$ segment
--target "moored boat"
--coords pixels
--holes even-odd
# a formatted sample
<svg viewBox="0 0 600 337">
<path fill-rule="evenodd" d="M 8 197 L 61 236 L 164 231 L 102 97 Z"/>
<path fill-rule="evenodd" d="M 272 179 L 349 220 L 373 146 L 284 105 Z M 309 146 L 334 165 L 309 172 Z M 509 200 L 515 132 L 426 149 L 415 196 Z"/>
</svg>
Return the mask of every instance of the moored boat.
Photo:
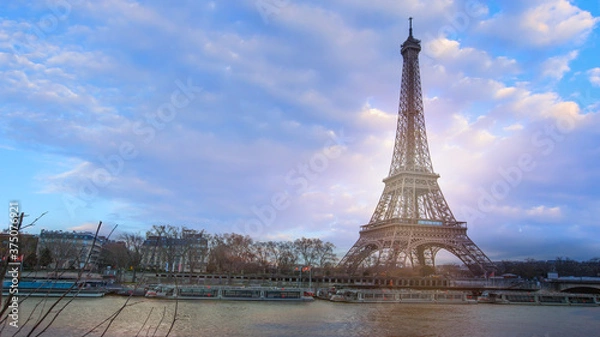
<svg viewBox="0 0 600 337">
<path fill-rule="evenodd" d="M 150 289 L 146 292 L 145 296 L 151 298 L 157 298 L 187 300 L 226 300 L 249 301 L 310 301 L 314 300 L 313 293 L 304 289 L 296 288 L 291 288 L 237 287 L 187 286 L 164 285 L 158 285 L 156 288 Z"/>
<path fill-rule="evenodd" d="M 11 293 L 15 296 L 53 297 L 60 297 L 64 295 L 66 297 L 102 297 L 106 292 L 105 284 L 101 281 L 91 280 L 64 280 L 34 279 L 32 280 L 20 280 L 17 284 L 7 280 L 3 282 L 2 294 L 6 296 Z"/>
<path fill-rule="evenodd" d="M 454 291 L 418 291 L 391 289 L 340 289 L 335 294 L 330 297 L 330 301 L 337 302 L 364 303 L 430 303 L 467 304 L 473 304 L 477 303 L 476 299 L 466 292 Z"/>
<path fill-rule="evenodd" d="M 125 287 L 115 292 L 116 295 L 123 296 L 129 296 L 138 297 L 145 296 L 146 293 L 148 289 L 146 288 L 125 288 Z"/>
<path fill-rule="evenodd" d="M 485 292 L 477 298 L 479 303 L 505 304 L 528 305 L 543 305 L 566 306 L 600 306 L 600 301 L 598 297 L 591 294 L 550 293 L 533 293 L 511 292 Z"/>
</svg>

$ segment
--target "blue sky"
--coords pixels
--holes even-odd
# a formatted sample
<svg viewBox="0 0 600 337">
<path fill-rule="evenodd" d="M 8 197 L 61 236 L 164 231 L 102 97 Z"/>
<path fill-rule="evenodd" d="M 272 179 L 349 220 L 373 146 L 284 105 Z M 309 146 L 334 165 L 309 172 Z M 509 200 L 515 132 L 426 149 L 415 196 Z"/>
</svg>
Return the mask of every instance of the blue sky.
<svg viewBox="0 0 600 337">
<path fill-rule="evenodd" d="M 0 8 L 0 177 L 2 201 L 18 200 L 30 219 L 49 211 L 30 232 L 46 229 L 93 229 L 100 219 L 108 231 L 117 223 L 119 231 L 143 232 L 155 224 L 184 225 L 214 233 L 237 232 L 261 240 L 292 240 L 303 236 L 332 241 L 343 255 L 358 238 L 359 227 L 369 221 L 381 193 L 392 155 L 402 62 L 398 47 L 408 36 L 408 17 L 414 17 L 414 36 L 422 40 L 420 63 L 427 129 L 434 170 L 441 175 L 439 183 L 457 219 L 469 222 L 469 235 L 493 260 L 568 257 L 585 260 L 600 256 L 600 126 L 599 1 L 465 1 L 319 0 L 177 1 L 96 1 L 53 0 L 24 5 L 12 1 Z"/>
</svg>

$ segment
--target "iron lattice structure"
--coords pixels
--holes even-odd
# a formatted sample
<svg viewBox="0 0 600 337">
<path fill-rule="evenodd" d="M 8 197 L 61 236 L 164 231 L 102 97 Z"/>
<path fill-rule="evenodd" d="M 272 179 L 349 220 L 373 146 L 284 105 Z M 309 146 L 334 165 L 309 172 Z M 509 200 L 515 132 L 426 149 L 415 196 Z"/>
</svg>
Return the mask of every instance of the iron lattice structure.
<svg viewBox="0 0 600 337">
<path fill-rule="evenodd" d="M 361 266 L 408 267 L 427 266 L 435 267 L 435 256 L 442 248 L 457 256 L 476 276 L 495 270 L 494 265 L 482 251 L 467 235 L 467 223 L 457 221 L 450 209 L 437 182 L 439 175 L 434 173 L 427 141 L 424 117 L 418 56 L 421 49 L 420 40 L 413 38 L 411 18 L 408 38 L 401 46 L 401 54 L 403 58 L 402 78 L 395 145 L 388 177 L 383 180 L 385 187 L 369 223 L 361 227 L 359 239 L 340 262 L 340 266 L 352 274 Z"/>
</svg>

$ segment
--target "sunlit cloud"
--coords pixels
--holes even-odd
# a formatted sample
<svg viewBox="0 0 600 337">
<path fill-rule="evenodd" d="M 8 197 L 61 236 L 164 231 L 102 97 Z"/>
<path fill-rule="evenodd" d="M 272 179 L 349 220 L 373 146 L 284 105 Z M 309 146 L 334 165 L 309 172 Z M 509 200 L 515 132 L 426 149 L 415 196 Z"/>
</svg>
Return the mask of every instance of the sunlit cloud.
<svg viewBox="0 0 600 337">
<path fill-rule="evenodd" d="M 549 77 L 555 79 L 561 79 L 565 73 L 570 70 L 569 66 L 569 62 L 573 60 L 577 57 L 578 53 L 577 51 L 570 51 L 567 55 L 554 57 L 550 58 L 542 64 L 542 76 Z"/>
<path fill-rule="evenodd" d="M 521 46 L 542 47 L 550 47 L 573 41 L 578 44 L 583 42 L 598 22 L 598 18 L 593 17 L 589 11 L 582 10 L 566 0 L 555 0 L 551 1 L 532 1 L 525 4 L 525 8 L 519 8 L 513 12 L 500 13 L 479 23 L 480 29 L 485 32 Z"/>
</svg>

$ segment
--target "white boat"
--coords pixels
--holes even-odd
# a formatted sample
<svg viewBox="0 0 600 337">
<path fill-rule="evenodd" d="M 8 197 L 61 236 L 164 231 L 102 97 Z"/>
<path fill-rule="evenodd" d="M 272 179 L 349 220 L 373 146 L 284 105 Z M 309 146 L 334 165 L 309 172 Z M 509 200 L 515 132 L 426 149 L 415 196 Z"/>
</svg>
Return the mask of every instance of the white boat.
<svg viewBox="0 0 600 337">
<path fill-rule="evenodd" d="M 529 305 L 544 305 L 567 306 L 600 306 L 600 300 L 597 296 L 590 294 L 549 293 L 534 293 L 512 292 L 485 292 L 477 299 L 479 303 L 506 304 Z"/>
<path fill-rule="evenodd" d="M 192 286 L 159 285 L 147 291 L 145 296 L 151 298 L 177 299 L 180 300 L 226 300 L 249 301 L 310 301 L 314 300 L 313 293 L 304 289 L 296 288 L 278 288 L 252 287 Z"/>
<path fill-rule="evenodd" d="M 335 294 L 330 297 L 330 301 L 337 302 L 366 303 L 430 303 L 467 304 L 477 304 L 476 298 L 467 293 L 458 291 L 415 291 L 400 289 L 340 289 Z"/>
</svg>

